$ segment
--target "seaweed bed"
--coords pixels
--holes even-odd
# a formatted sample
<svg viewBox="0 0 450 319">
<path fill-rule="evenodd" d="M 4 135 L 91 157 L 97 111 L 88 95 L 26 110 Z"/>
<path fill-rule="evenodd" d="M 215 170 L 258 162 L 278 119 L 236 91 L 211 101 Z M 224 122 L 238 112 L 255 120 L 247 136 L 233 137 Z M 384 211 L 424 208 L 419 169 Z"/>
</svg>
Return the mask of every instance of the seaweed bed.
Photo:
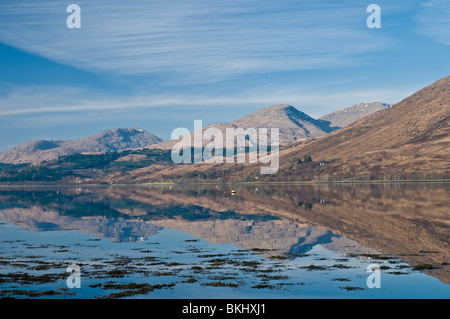
<svg viewBox="0 0 450 319">
<path fill-rule="evenodd" d="M 174 289 L 181 285 L 197 285 L 201 287 L 239 289 L 244 286 L 254 290 L 295 290 L 300 291 L 303 286 L 315 283 L 301 281 L 291 278 L 290 271 L 319 272 L 329 274 L 338 271 L 351 271 L 352 266 L 347 263 L 351 258 L 365 259 L 380 263 L 380 268 L 392 275 L 405 275 L 415 271 L 428 271 L 449 265 L 435 265 L 426 264 L 410 266 L 391 256 L 360 254 L 331 259 L 319 258 L 313 254 L 292 255 L 275 253 L 271 258 L 261 258 L 256 253 L 263 253 L 263 249 L 236 250 L 225 253 L 194 246 L 195 240 L 185 240 L 186 247 L 171 251 L 172 256 L 187 256 L 185 260 L 172 260 L 158 251 L 147 248 L 133 248 L 133 256 L 115 255 L 91 258 L 83 261 L 75 261 L 82 268 L 82 277 L 85 289 L 92 289 L 92 298 L 141 298 L 161 290 Z M 67 288 L 65 282 L 68 276 L 67 266 L 75 260 L 64 257 L 77 256 L 68 246 L 45 244 L 35 246 L 19 241 L 7 243 L 21 246 L 23 250 L 45 249 L 56 256 L 63 255 L 63 257 L 50 260 L 44 256 L 36 255 L 0 257 L 0 283 L 2 287 L 0 298 L 57 298 L 76 297 L 78 291 Z M 337 284 L 337 289 L 348 291 L 361 291 L 368 288 L 353 285 L 350 277 L 333 277 L 329 280 Z M 308 257 L 304 262 L 288 262 L 294 260 L 301 261 Z M 89 243 L 90 248 L 98 247 Z"/>
</svg>

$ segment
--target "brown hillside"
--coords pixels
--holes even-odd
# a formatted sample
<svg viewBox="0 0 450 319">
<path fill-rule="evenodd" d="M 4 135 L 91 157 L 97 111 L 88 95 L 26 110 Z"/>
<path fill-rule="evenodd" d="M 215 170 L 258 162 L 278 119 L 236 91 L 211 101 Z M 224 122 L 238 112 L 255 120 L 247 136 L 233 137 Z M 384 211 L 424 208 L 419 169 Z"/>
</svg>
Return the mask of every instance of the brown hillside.
<svg viewBox="0 0 450 319">
<path fill-rule="evenodd" d="M 280 167 L 276 177 L 271 175 L 260 176 L 259 182 L 270 181 L 328 180 L 369 179 L 403 179 L 414 178 L 441 179 L 450 177 L 450 77 L 446 77 L 419 91 L 389 108 L 381 110 L 361 119 L 349 126 L 319 137 L 304 140 L 284 146 L 280 151 Z M 135 182 L 139 183 L 151 181 L 188 179 L 235 180 L 254 180 L 260 173 L 260 164 L 250 164 L 208 164 L 204 163 L 164 166 L 153 165 L 127 172 L 118 172 L 104 177 L 99 180 L 92 179 L 88 182 Z M 304 159 L 304 155 L 310 155 L 314 161 L 309 163 L 299 163 L 299 159 Z M 324 161 L 325 165 L 319 165 L 319 161 Z"/>
<path fill-rule="evenodd" d="M 311 155 L 314 160 L 333 160 L 322 173 L 338 175 L 383 174 L 399 175 L 412 174 L 450 174 L 450 121 L 450 77 L 446 77 L 419 91 L 388 109 L 382 110 L 366 117 L 348 127 L 319 138 L 297 144 L 281 152 L 280 162 L 285 169 L 299 158 L 306 154 Z"/>
<path fill-rule="evenodd" d="M 263 177 L 278 181 L 348 179 L 405 179 L 413 177 L 439 178 L 450 175 L 450 77 L 446 77 L 419 91 L 389 108 L 381 110 L 361 119 L 349 126 L 320 137 L 300 141 L 284 147 L 280 152 L 280 167 L 277 178 L 267 176 Z M 139 182 L 169 178 L 178 178 L 194 172 L 200 172 L 206 176 L 213 174 L 228 179 L 248 180 L 259 174 L 259 165 L 211 164 L 200 163 L 159 169 L 142 169 L 131 172 L 128 176 L 113 176 L 114 180 Z M 317 165 L 298 164 L 298 159 L 302 159 L 309 154 Z M 327 161 L 325 165 L 318 166 L 318 161 Z"/>
</svg>

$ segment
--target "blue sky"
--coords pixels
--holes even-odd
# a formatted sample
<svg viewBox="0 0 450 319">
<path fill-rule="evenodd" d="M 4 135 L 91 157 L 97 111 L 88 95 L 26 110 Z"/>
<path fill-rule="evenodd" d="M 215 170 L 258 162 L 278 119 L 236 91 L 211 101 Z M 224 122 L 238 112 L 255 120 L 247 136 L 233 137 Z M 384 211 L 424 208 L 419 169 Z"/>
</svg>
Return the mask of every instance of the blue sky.
<svg viewBox="0 0 450 319">
<path fill-rule="evenodd" d="M 141 127 L 165 139 L 170 138 L 171 131 L 180 126 L 192 129 L 194 119 L 202 119 L 204 124 L 231 121 L 265 106 L 282 103 L 289 104 L 316 118 L 340 108 L 363 102 L 379 101 L 393 104 L 450 73 L 450 1 L 444 0 L 376 1 L 351 0 L 281 1 L 252 0 L 248 1 L 178 0 L 93 1 L 89 0 L 1 0 L 0 6 L 0 152 L 31 139 L 64 139 L 79 138 L 113 127 Z M 381 7 L 381 29 L 368 29 L 366 7 L 373 2 Z M 68 29 L 66 8 L 73 2 L 81 7 L 81 29 Z"/>
</svg>

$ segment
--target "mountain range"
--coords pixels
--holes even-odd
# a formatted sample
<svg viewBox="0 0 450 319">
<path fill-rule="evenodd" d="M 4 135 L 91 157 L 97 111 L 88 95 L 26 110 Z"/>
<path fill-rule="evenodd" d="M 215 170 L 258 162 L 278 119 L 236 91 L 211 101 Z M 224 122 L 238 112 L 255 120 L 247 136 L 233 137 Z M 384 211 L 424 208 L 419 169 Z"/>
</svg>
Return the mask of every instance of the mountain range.
<svg viewBox="0 0 450 319">
<path fill-rule="evenodd" d="M 203 128 L 216 127 L 223 131 L 227 128 L 246 128 L 279 127 L 280 135 L 279 171 L 275 174 L 262 176 L 260 181 L 316 181 L 360 179 L 369 180 L 377 179 L 434 178 L 441 179 L 450 175 L 449 153 L 450 147 L 450 77 L 446 77 L 415 93 L 394 105 L 377 102 L 360 104 L 331 113 L 319 119 L 315 119 L 289 105 L 283 104 L 266 107 L 229 123 L 215 123 Z M 170 150 L 177 141 L 165 141 L 139 128 L 107 130 L 80 140 L 56 141 L 42 140 L 27 142 L 0 155 L 0 164 L 9 169 L 11 164 L 48 162 L 39 164 L 48 170 L 39 180 L 44 181 L 50 178 L 53 182 L 57 176 L 66 176 L 68 181 L 99 183 L 139 183 L 151 181 L 195 179 L 200 177 L 224 180 L 249 181 L 257 176 L 260 169 L 259 164 L 246 163 L 242 165 L 216 163 L 207 165 L 200 163 L 177 165 L 170 161 Z M 37 172 L 31 169 L 1 175 L 3 180 L 28 181 L 30 176 L 36 181 Z M 73 157 L 67 158 L 68 154 L 98 154 L 89 158 Z M 57 175 L 54 170 L 59 170 Z"/>
<path fill-rule="evenodd" d="M 18 164 L 29 163 L 35 164 L 45 161 L 55 160 L 62 156 L 74 154 L 97 153 L 143 148 L 162 149 L 171 149 L 178 142 L 174 140 L 164 141 L 151 133 L 139 128 L 117 128 L 100 132 L 94 135 L 74 140 L 33 140 L 20 145 L 0 154 L 0 163 Z M 282 104 L 265 107 L 229 123 L 216 123 L 205 126 L 203 131 L 211 127 L 219 128 L 225 135 L 226 128 L 275 128 L 279 128 L 280 134 L 280 143 L 284 145 L 297 141 L 321 136 L 348 125 L 357 120 L 388 105 L 383 103 L 363 103 L 358 105 L 342 109 L 327 115 L 320 119 L 313 118 L 290 105 Z M 359 105 L 364 105 L 362 111 Z"/>
<path fill-rule="evenodd" d="M 330 122 L 325 120 L 315 119 L 294 107 L 290 105 L 283 104 L 279 104 L 261 108 L 255 112 L 233 121 L 229 123 L 219 122 L 208 125 L 202 128 L 203 133 L 210 128 L 216 128 L 222 131 L 224 147 L 225 145 L 225 136 L 227 128 L 235 129 L 240 128 L 246 129 L 251 128 L 259 129 L 260 128 L 279 128 L 279 132 L 280 144 L 285 145 L 300 140 L 321 136 L 330 133 L 340 127 L 330 127 Z M 179 140 L 170 140 L 162 143 L 152 145 L 150 148 L 171 149 Z M 193 146 L 194 136 L 194 132 L 183 138 L 190 138 Z M 208 139 L 203 141 L 204 146 L 209 143 Z"/>
<path fill-rule="evenodd" d="M 12 149 L 4 153 L 0 154 L 0 163 L 20 164 L 23 163 L 37 163 L 45 161 L 55 160 L 62 156 L 81 153 L 102 153 L 129 149 L 144 148 L 156 143 L 163 142 L 160 138 L 151 133 L 139 128 L 117 128 L 103 131 L 91 136 L 74 140 L 35 140 L 27 142 Z"/>
<path fill-rule="evenodd" d="M 306 154 L 325 165 L 314 168 L 314 175 L 318 178 L 327 178 L 331 176 L 349 177 L 360 176 L 374 177 L 426 175 L 445 176 L 450 175 L 450 77 L 446 77 L 422 89 L 394 105 L 360 119 L 351 125 L 315 139 L 295 143 L 280 151 L 280 171 L 297 177 L 302 169 L 301 165 L 297 165 L 298 161 Z"/>
<path fill-rule="evenodd" d="M 224 138 L 223 145 L 225 145 L 225 137 L 226 129 L 230 128 L 234 129 L 239 128 L 247 129 L 252 128 L 258 129 L 263 128 L 279 128 L 279 137 L 281 145 L 287 145 L 294 142 L 322 136 L 353 123 L 357 120 L 377 111 L 391 107 L 388 103 L 374 102 L 372 103 L 362 103 L 333 112 L 324 116 L 319 119 L 315 119 L 291 105 L 281 104 L 264 107 L 255 112 L 233 121 L 229 123 L 220 122 L 208 125 L 202 128 L 202 132 L 212 127 L 217 128 L 222 132 Z M 150 148 L 170 149 L 179 141 L 170 140 L 157 144 L 151 145 Z M 194 134 L 192 133 L 185 137 L 190 139 L 193 146 Z M 205 146 L 209 141 L 205 141 L 202 142 Z"/>
<path fill-rule="evenodd" d="M 347 126 L 315 138 L 303 139 L 283 146 L 279 153 L 279 171 L 272 175 L 260 175 L 260 164 L 238 164 L 214 163 L 210 164 L 198 163 L 154 168 L 144 167 L 126 174 L 115 174 L 104 178 L 109 182 L 135 182 L 139 183 L 151 181 L 219 179 L 221 181 L 255 181 L 255 176 L 259 178 L 258 182 L 271 181 L 305 181 L 362 180 L 448 179 L 450 173 L 450 77 L 446 77 L 420 90 L 398 103 L 370 114 Z M 307 157 L 308 161 L 303 160 Z"/>
</svg>

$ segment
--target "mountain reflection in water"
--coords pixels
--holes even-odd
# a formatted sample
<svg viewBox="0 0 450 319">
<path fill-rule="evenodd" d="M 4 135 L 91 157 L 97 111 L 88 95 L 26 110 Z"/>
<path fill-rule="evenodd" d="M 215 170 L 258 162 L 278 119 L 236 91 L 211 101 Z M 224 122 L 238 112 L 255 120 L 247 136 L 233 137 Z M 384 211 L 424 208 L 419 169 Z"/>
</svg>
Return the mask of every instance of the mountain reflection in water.
<svg viewBox="0 0 450 319">
<path fill-rule="evenodd" d="M 156 234 L 164 228 L 175 229 L 192 234 L 211 243 L 231 243 L 242 249 L 252 250 L 263 256 L 294 256 L 305 254 L 317 245 L 345 254 L 384 254 L 398 257 L 412 266 L 425 264 L 434 266 L 427 273 L 446 283 L 450 283 L 449 262 L 449 225 L 450 215 L 449 184 L 344 184 L 253 186 L 243 186 L 205 185 L 142 187 L 110 187 L 8 188 L 0 189 L 0 219 L 20 226 L 31 231 L 46 231 L 75 229 L 117 242 L 137 241 L 144 240 Z"/>
</svg>

